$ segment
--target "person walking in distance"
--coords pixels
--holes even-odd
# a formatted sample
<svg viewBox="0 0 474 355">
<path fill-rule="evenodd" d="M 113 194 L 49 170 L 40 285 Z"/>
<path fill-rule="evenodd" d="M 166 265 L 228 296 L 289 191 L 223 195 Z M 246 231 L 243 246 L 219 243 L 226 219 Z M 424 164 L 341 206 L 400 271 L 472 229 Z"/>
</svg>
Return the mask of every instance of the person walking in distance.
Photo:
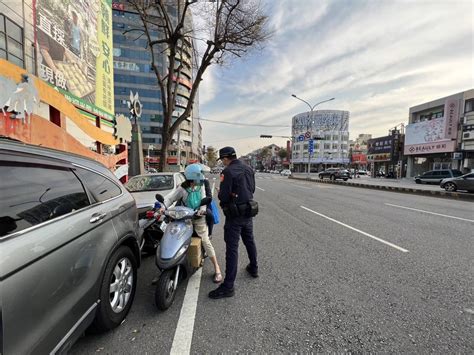
<svg viewBox="0 0 474 355">
<path fill-rule="evenodd" d="M 216 299 L 234 296 L 234 282 L 236 278 L 238 263 L 238 248 L 241 237 L 246 249 L 250 263 L 246 266 L 246 271 L 254 278 L 258 277 L 257 251 L 254 239 L 253 228 L 253 218 L 258 212 L 258 206 L 253 199 L 253 195 L 255 191 L 255 178 L 253 170 L 244 163 L 238 160 L 234 148 L 230 147 L 225 147 L 219 150 L 219 158 L 223 163 L 225 167 L 220 176 L 221 181 L 218 196 L 223 211 L 225 216 L 224 234 L 224 238 L 226 245 L 226 269 L 224 281 L 219 287 L 209 293 L 209 298 Z"/>
</svg>

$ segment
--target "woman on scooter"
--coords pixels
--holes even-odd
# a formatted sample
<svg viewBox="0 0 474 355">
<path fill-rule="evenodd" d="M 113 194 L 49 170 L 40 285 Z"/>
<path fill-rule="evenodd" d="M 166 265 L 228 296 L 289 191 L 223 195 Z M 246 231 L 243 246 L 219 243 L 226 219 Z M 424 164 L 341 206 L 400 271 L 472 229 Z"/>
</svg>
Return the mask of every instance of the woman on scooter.
<svg viewBox="0 0 474 355">
<path fill-rule="evenodd" d="M 199 164 L 191 164 L 185 168 L 184 174 L 186 181 L 179 186 L 174 192 L 166 196 L 164 202 L 166 206 L 170 206 L 175 202 L 193 209 L 197 208 L 203 198 L 213 196 L 206 196 L 206 190 L 204 186 L 205 177 Z M 216 283 L 220 283 L 223 279 L 220 267 L 216 257 L 214 248 L 210 241 L 208 228 L 205 216 L 206 210 L 206 206 L 201 206 L 197 213 L 197 218 L 193 219 L 193 226 L 196 233 L 200 238 L 206 252 L 214 267 L 214 272 L 213 281 Z"/>
</svg>

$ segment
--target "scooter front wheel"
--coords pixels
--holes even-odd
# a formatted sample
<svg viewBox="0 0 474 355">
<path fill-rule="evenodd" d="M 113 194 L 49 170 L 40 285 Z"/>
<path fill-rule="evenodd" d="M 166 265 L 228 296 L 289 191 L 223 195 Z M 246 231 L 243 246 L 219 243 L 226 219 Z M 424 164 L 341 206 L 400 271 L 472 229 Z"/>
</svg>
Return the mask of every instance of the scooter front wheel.
<svg viewBox="0 0 474 355">
<path fill-rule="evenodd" d="M 172 304 L 175 298 L 176 290 L 174 283 L 174 279 L 173 277 L 175 269 L 170 270 L 166 270 L 160 275 L 155 292 L 155 302 L 158 309 L 163 310 L 167 310 Z"/>
</svg>

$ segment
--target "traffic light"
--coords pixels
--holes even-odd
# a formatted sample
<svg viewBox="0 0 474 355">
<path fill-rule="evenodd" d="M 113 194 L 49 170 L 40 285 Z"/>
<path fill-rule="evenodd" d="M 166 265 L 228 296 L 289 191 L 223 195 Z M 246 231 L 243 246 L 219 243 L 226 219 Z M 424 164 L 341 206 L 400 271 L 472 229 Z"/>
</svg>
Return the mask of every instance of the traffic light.
<svg viewBox="0 0 474 355">
<path fill-rule="evenodd" d="M 260 138 L 272 138 L 272 135 L 260 135 Z"/>
</svg>

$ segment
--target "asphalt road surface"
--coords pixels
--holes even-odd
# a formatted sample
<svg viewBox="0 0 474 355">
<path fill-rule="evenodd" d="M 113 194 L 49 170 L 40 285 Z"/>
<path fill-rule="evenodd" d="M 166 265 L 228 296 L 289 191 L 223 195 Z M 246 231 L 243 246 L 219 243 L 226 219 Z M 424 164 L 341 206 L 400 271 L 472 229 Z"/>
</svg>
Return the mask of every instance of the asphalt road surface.
<svg viewBox="0 0 474 355">
<path fill-rule="evenodd" d="M 213 272 L 209 262 L 186 283 L 181 284 L 174 305 L 166 312 L 159 312 L 154 305 L 154 288 L 150 281 L 158 273 L 152 257 L 147 257 L 139 271 L 138 290 L 133 307 L 125 322 L 116 330 L 100 335 L 85 335 L 71 350 L 71 354 L 157 354 L 255 352 L 261 353 L 316 352 L 451 353 L 474 354 L 474 231 L 474 203 L 325 184 L 291 180 L 276 175 L 258 174 L 255 198 L 260 204 L 260 213 L 255 219 L 255 234 L 259 255 L 260 277 L 254 280 L 244 272 L 248 259 L 241 243 L 235 297 L 213 301 L 206 296 L 215 286 L 211 280 Z M 221 224 L 215 227 L 213 241 L 221 267 L 225 266 L 223 232 Z"/>
</svg>

